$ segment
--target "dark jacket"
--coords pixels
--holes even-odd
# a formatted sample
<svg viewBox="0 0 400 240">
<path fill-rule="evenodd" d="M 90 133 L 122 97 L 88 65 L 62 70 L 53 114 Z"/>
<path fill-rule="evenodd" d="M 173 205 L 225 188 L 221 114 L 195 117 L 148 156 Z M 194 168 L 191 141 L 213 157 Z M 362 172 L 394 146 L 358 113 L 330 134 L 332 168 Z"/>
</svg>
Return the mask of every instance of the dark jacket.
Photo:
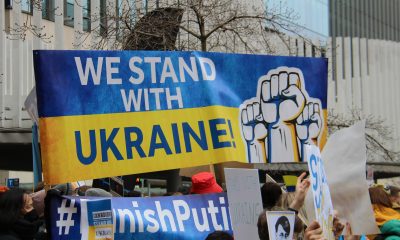
<svg viewBox="0 0 400 240">
<path fill-rule="evenodd" d="M 39 228 L 43 223 L 43 221 L 39 219 L 39 218 L 35 210 L 33 210 L 25 215 L 23 218 L 19 218 L 13 225 L 11 228 L 6 231 L 2 231 L 0 234 L 0 239 L 9 240 L 28 240 L 37 239 L 37 236 Z"/>
</svg>

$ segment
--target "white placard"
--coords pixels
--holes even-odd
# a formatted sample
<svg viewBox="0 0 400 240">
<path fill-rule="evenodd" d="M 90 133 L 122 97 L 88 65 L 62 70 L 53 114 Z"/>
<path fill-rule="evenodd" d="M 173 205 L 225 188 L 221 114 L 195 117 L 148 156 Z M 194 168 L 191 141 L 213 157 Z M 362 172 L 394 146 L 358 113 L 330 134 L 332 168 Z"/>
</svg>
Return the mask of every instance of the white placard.
<svg viewBox="0 0 400 240">
<path fill-rule="evenodd" d="M 339 218 L 347 220 L 350 224 L 354 235 L 367 235 L 380 233 L 376 223 L 369 195 L 365 172 L 366 164 L 365 121 L 362 121 L 350 127 L 336 132 L 330 136 L 326 144 L 322 153 L 322 157 L 329 182 L 333 204 L 338 212 Z"/>
<path fill-rule="evenodd" d="M 316 221 L 318 221 L 323 231 L 324 238 L 330 240 L 335 240 L 332 230 L 333 224 L 333 217 L 334 215 L 332 202 L 326 175 L 320 152 L 318 147 L 313 145 L 307 145 L 305 153 L 308 164 L 310 175 L 311 187 L 313 194 L 315 214 L 316 216 Z"/>
<path fill-rule="evenodd" d="M 266 214 L 267 221 L 268 225 L 269 239 L 272 240 L 292 240 L 293 238 L 294 230 L 295 218 L 295 214 L 294 212 L 286 211 L 267 211 Z"/>
<path fill-rule="evenodd" d="M 234 233 L 235 240 L 240 240 L 259 239 L 258 234 L 257 223 L 259 214 L 263 211 L 262 204 L 258 171 L 257 169 L 225 168 L 225 175 L 231 222 Z"/>
</svg>

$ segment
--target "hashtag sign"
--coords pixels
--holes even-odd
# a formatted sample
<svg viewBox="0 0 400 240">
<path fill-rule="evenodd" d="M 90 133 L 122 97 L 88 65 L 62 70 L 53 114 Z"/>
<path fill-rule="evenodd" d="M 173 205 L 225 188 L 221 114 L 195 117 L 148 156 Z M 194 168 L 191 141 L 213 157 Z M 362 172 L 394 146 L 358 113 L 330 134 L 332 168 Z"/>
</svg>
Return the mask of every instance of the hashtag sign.
<svg viewBox="0 0 400 240">
<path fill-rule="evenodd" d="M 59 215 L 59 219 L 60 220 L 56 221 L 56 225 L 59 229 L 59 235 L 64 235 L 62 234 L 68 235 L 69 233 L 70 227 L 74 227 L 74 220 L 72 220 L 73 214 L 77 213 L 77 209 L 75 206 L 75 199 L 71 199 L 71 201 L 69 207 L 66 206 L 67 200 L 68 199 L 63 199 L 61 206 L 57 209 Z M 62 232 L 64 226 L 64 233 Z M 64 216 L 66 216 L 65 220 Z"/>
</svg>

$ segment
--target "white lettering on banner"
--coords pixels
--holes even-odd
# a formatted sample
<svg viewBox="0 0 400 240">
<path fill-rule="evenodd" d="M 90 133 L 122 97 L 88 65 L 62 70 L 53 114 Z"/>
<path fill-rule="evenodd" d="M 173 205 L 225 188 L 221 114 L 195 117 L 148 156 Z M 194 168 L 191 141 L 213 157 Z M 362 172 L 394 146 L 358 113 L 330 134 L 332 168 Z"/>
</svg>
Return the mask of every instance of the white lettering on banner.
<svg viewBox="0 0 400 240">
<path fill-rule="evenodd" d="M 149 209 L 144 210 L 138 209 L 140 207 L 138 202 L 132 200 L 133 211 L 130 209 L 116 209 L 117 216 L 115 218 L 120 220 L 113 223 L 119 222 L 118 233 L 125 233 L 128 227 L 131 233 L 140 232 L 140 233 L 144 232 L 155 233 L 159 231 L 165 232 L 169 231 L 176 232 L 185 232 L 185 223 L 193 218 L 194 225 L 199 232 L 210 231 L 210 222 L 215 230 L 229 231 L 230 229 L 228 218 L 227 209 L 225 206 L 225 200 L 222 196 L 219 200 L 220 207 L 215 206 L 215 204 L 213 200 L 208 201 L 208 206 L 199 209 L 195 208 L 190 208 L 189 204 L 184 200 L 172 200 L 173 209 L 163 208 L 160 201 L 155 201 L 156 211 Z M 222 222 L 218 220 L 218 216 L 222 218 Z M 201 211 L 201 217 L 198 215 Z"/>
<path fill-rule="evenodd" d="M 120 58 L 118 57 L 106 57 L 106 66 L 107 80 L 107 84 L 111 85 L 116 84 L 122 84 L 122 79 L 120 78 L 113 78 L 113 74 L 119 74 L 119 68 L 117 67 L 115 67 L 115 64 L 119 64 L 120 62 Z M 114 66 L 113 65 L 114 62 Z"/>
<path fill-rule="evenodd" d="M 179 87 L 176 86 L 175 95 L 171 94 L 170 88 L 162 89 L 164 88 L 158 88 L 146 89 L 148 88 L 141 89 L 137 89 L 136 94 L 134 89 L 130 89 L 127 95 L 125 89 L 121 89 L 121 94 L 124 106 L 126 112 L 132 111 L 132 103 L 134 111 L 150 110 L 149 107 L 149 103 L 155 101 L 156 109 L 158 110 L 161 108 L 160 103 L 163 102 L 167 102 L 167 109 L 173 109 L 172 103 L 175 102 L 177 103 L 179 108 L 183 108 L 183 101 L 181 91 Z M 160 96 L 167 100 L 164 101 L 160 100 Z M 144 109 L 142 109 L 142 102 L 144 102 Z M 149 98 L 149 92 L 152 94 Z M 165 91 L 165 95 L 163 94 Z"/>
<path fill-rule="evenodd" d="M 121 74 L 126 70 L 120 70 L 121 61 L 120 57 L 107 57 L 87 58 L 83 60 L 79 57 L 74 58 L 81 86 L 85 86 L 93 84 L 94 86 L 99 85 L 105 82 L 108 85 L 121 85 L 125 81 L 129 81 L 132 85 L 132 89 L 120 89 L 122 101 L 126 112 L 135 111 L 144 111 L 165 109 L 182 108 L 184 104 L 180 87 L 173 89 L 160 87 L 161 84 L 171 83 L 175 84 L 184 83 L 191 79 L 194 83 L 200 80 L 207 81 L 214 81 L 216 78 L 216 71 L 214 62 L 211 59 L 202 57 L 191 57 L 187 59 L 180 57 L 174 62 L 172 57 L 144 57 L 134 56 L 129 59 L 128 65 L 132 74 Z M 153 84 L 157 84 L 157 87 L 141 88 L 134 87 L 141 84 L 146 80 Z M 105 75 L 106 81 L 102 80 L 103 64 L 105 61 Z M 145 75 L 149 73 L 144 70 L 145 68 L 150 68 L 150 77 Z M 120 78 L 127 75 L 128 79 Z M 200 68 L 201 74 L 199 73 L 198 67 Z M 150 107 L 155 107 L 155 109 L 150 109 Z M 162 103 L 167 105 L 161 106 Z"/>
<path fill-rule="evenodd" d="M 100 85 L 102 81 L 101 81 L 104 59 L 106 64 L 106 85 L 122 84 L 123 81 L 128 81 L 134 85 L 142 84 L 145 79 L 150 79 L 152 84 L 163 83 L 170 81 L 174 83 L 186 82 L 185 74 L 187 74 L 192 80 L 196 82 L 200 80 L 209 81 L 214 81 L 216 78 L 216 70 L 214 62 L 211 59 L 202 57 L 197 58 L 193 57 L 189 57 L 190 64 L 187 63 L 184 58 L 179 57 L 175 63 L 171 57 L 143 57 L 134 56 L 130 58 L 128 63 L 129 69 L 133 74 L 127 79 L 118 78 L 120 71 L 120 57 L 111 57 L 85 58 L 83 62 L 80 56 L 74 58 L 81 85 L 88 85 L 90 78 L 94 85 Z M 146 72 L 142 70 L 146 67 L 147 64 L 150 68 L 150 78 L 146 76 Z M 196 59 L 198 60 L 198 65 L 201 71 L 201 79 L 197 68 Z M 161 71 L 161 75 L 157 79 L 157 72 Z M 179 80 L 177 76 L 176 70 L 178 70 L 180 78 Z M 173 65 L 178 63 L 178 66 Z"/>
<path fill-rule="evenodd" d="M 87 85 L 88 83 L 89 76 L 91 76 L 93 81 L 94 86 L 95 85 L 99 85 L 100 84 L 101 70 L 103 61 L 103 57 L 99 57 L 97 60 L 97 66 L 96 71 L 94 66 L 93 59 L 91 58 L 87 58 L 86 60 L 85 71 L 83 72 L 82 62 L 80 57 L 75 57 L 75 62 L 79 76 L 81 84 L 82 85 Z"/>
</svg>

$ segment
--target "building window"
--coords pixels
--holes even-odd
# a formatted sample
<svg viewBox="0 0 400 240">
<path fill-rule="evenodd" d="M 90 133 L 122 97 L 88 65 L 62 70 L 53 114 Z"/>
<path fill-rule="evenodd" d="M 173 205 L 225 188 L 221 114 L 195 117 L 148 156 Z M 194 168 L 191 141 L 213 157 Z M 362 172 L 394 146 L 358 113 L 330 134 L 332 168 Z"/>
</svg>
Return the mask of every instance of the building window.
<svg viewBox="0 0 400 240">
<path fill-rule="evenodd" d="M 55 11 L 55 9 L 54 0 L 42 0 L 42 18 L 47 20 L 54 21 Z"/>
<path fill-rule="evenodd" d="M 73 27 L 74 25 L 74 6 L 75 0 L 66 0 L 64 3 L 64 24 L 68 26 Z M 90 0 L 83 0 L 82 4 L 83 12 L 83 30 L 86 31 L 90 31 Z"/>
<path fill-rule="evenodd" d="M 84 0 L 83 7 L 83 30 L 85 31 L 89 31 L 91 30 L 90 19 L 90 13 L 91 15 L 90 8 L 90 0 Z"/>
<path fill-rule="evenodd" d="M 21 0 L 21 11 L 25 13 L 32 14 L 33 12 L 33 8 L 31 0 Z"/>
<path fill-rule="evenodd" d="M 73 27 L 74 25 L 74 0 L 66 0 L 64 4 L 64 24 L 68 26 Z"/>
</svg>

